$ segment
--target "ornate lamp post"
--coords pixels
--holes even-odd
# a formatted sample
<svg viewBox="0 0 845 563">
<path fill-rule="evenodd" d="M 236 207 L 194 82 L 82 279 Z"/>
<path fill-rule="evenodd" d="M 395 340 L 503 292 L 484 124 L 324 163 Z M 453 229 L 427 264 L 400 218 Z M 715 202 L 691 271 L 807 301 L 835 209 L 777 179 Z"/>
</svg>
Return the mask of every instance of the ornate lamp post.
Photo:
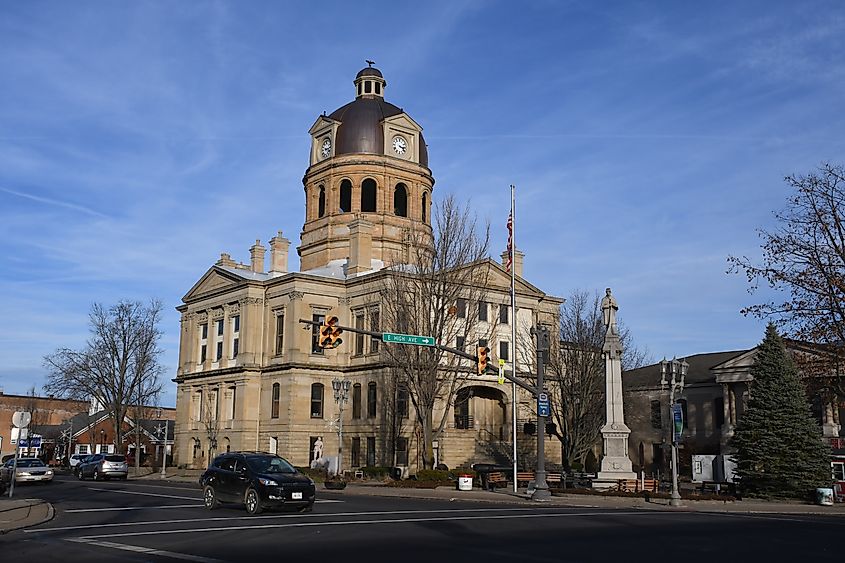
<svg viewBox="0 0 845 563">
<path fill-rule="evenodd" d="M 682 410 L 680 404 L 676 404 L 676 392 L 678 396 L 684 391 L 685 379 L 689 366 L 685 359 L 678 360 L 674 357 L 670 362 L 664 358 L 661 362 L 661 386 L 664 390 L 668 384 L 670 395 L 670 408 L 672 431 L 672 489 L 670 501 L 670 506 L 681 506 L 681 498 L 678 487 L 678 444 L 680 440 L 683 428 Z M 671 377 L 667 383 L 667 375 Z"/>
<path fill-rule="evenodd" d="M 338 455 L 336 475 L 342 475 L 341 467 L 342 465 L 342 438 L 343 410 L 345 405 L 348 401 L 348 397 L 351 384 L 350 380 L 333 379 L 332 386 L 334 394 L 334 399 L 338 406 Z"/>
</svg>

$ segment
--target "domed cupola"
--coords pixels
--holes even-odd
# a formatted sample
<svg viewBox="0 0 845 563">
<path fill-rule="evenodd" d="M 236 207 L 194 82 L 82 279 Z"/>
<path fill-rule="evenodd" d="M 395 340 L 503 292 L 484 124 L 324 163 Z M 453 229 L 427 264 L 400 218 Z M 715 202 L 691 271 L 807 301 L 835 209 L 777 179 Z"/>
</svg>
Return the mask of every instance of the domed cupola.
<svg viewBox="0 0 845 563">
<path fill-rule="evenodd" d="M 347 259 L 346 275 L 360 273 L 403 259 L 400 255 L 407 254 L 410 239 L 431 241 L 430 208 L 434 180 L 428 167 L 428 154 L 421 126 L 399 107 L 384 100 L 387 82 L 371 60 L 368 66 L 359 71 L 354 79 L 356 98 L 328 115 L 323 113 L 309 129 L 312 139 L 310 164 L 303 179 L 306 196 L 306 217 L 299 250 L 302 271 L 315 271 Z"/>
</svg>

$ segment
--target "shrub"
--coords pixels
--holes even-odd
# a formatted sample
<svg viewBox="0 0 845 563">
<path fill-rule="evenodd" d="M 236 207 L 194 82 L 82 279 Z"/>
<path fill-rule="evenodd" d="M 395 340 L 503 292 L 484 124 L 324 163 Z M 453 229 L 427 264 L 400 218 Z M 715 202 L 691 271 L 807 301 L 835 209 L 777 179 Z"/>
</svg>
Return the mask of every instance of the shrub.
<svg viewBox="0 0 845 563">
<path fill-rule="evenodd" d="M 375 466 L 366 466 L 360 468 L 365 478 L 384 479 L 390 475 L 391 467 Z"/>
<path fill-rule="evenodd" d="M 449 471 L 425 469 L 417 471 L 416 480 L 419 482 L 425 482 L 429 481 L 438 482 L 449 482 L 453 480 Z"/>
<path fill-rule="evenodd" d="M 323 469 L 314 469 L 310 468 L 298 467 L 297 470 L 312 479 L 316 482 L 324 482 L 326 479 L 326 471 Z"/>
</svg>

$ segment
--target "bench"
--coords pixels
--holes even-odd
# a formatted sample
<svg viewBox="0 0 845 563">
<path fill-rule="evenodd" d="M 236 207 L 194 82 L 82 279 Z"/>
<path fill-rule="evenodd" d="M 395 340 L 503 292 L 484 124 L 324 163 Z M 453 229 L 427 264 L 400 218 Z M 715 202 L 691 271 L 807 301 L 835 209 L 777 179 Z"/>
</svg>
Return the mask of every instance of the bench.
<svg viewBox="0 0 845 563">
<path fill-rule="evenodd" d="M 487 477 L 487 482 L 488 486 L 491 490 L 497 487 L 503 487 L 507 486 L 508 480 L 505 474 L 501 472 L 490 472 Z"/>
<path fill-rule="evenodd" d="M 536 477 L 534 472 L 517 472 L 517 483 L 523 482 L 527 484 L 532 481 L 535 481 Z M 556 473 L 546 472 L 546 481 L 548 485 L 554 484 L 559 486 L 561 483 L 561 473 Z"/>
<path fill-rule="evenodd" d="M 639 492 L 643 491 L 656 492 L 658 491 L 659 481 L 656 479 L 645 479 L 642 481 L 638 479 L 620 479 L 617 486 L 619 491 L 624 492 Z"/>
</svg>

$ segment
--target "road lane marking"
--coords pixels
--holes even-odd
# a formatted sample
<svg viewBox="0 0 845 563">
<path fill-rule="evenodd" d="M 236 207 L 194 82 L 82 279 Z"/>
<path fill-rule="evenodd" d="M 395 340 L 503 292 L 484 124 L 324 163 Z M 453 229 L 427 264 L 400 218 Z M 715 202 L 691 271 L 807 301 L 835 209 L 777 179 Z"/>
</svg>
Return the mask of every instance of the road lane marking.
<svg viewBox="0 0 845 563">
<path fill-rule="evenodd" d="M 167 498 L 198 501 L 202 499 L 199 497 L 190 497 L 171 495 L 167 495 L 152 493 L 129 491 L 118 489 L 107 489 L 91 487 L 87 487 L 91 490 L 114 493 L 134 495 Z"/>
<path fill-rule="evenodd" d="M 316 513 L 311 513 L 307 516 L 300 513 L 294 514 L 276 514 L 257 516 L 216 517 L 183 519 L 141 521 L 112 523 L 106 523 L 30 529 L 25 529 L 23 533 L 34 533 L 60 531 L 79 530 L 97 528 L 137 526 L 164 524 L 175 524 L 222 521 L 280 519 L 348 516 L 395 515 L 423 514 L 485 512 L 490 512 L 490 509 L 444 509 L 440 510 L 415 510 L 393 511 L 353 512 L 329 513 L 324 514 Z M 538 507 L 534 508 L 518 508 L 500 509 L 496 512 L 528 511 L 542 509 Z M 340 502 L 342 501 L 329 500 L 316 502 Z M 183 505 L 187 506 L 204 506 L 202 505 Z M 90 509 L 94 510 L 110 510 L 108 509 Z"/>
<path fill-rule="evenodd" d="M 86 509 L 71 509 L 61 511 L 64 513 L 74 513 L 97 512 L 120 511 L 142 510 L 163 509 L 183 508 L 202 507 L 205 505 L 201 504 L 181 504 L 179 505 L 144 506 L 126 507 L 94 508 Z"/>
<path fill-rule="evenodd" d="M 635 511 L 580 513 L 515 514 L 509 515 L 483 515 L 444 517 L 387 519 L 367 520 L 300 522 L 251 526 L 234 526 L 187 529 L 126 532 L 111 534 L 101 534 L 81 537 L 80 539 L 93 540 L 108 538 L 195 533 L 204 533 L 243 530 L 256 530 L 324 526 L 368 525 L 383 524 L 402 524 L 409 523 L 490 520 L 542 518 L 608 516 L 634 515 L 645 516 L 665 516 L 666 513 L 637 510 Z M 311 515 L 308 519 L 315 519 Z"/>
<path fill-rule="evenodd" d="M 221 560 L 198 556 L 156 549 L 104 541 L 81 539 L 69 539 L 69 541 L 102 547 L 153 555 L 157 555 L 171 558 L 187 560 L 202 563 L 221 563 Z"/>
</svg>

